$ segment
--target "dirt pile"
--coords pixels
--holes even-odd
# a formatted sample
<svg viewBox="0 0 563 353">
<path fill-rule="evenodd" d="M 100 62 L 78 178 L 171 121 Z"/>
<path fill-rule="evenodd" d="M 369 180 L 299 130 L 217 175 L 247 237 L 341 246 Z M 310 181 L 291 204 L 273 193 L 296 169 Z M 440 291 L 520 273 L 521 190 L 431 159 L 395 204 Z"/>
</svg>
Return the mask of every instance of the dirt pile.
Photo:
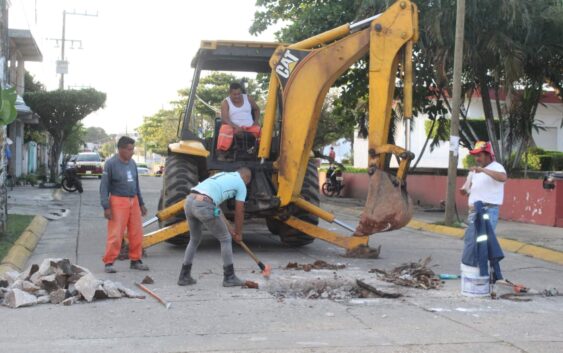
<svg viewBox="0 0 563 353">
<path fill-rule="evenodd" d="M 431 261 L 431 257 L 430 256 L 417 262 L 406 263 L 396 267 L 390 271 L 386 271 L 378 269 L 373 269 L 368 272 L 372 273 L 376 273 L 379 279 L 384 281 L 393 283 L 397 285 L 423 289 L 437 289 L 441 287 L 442 282 L 432 270 L 428 267 Z"/>
<path fill-rule="evenodd" d="M 338 270 L 346 268 L 346 265 L 342 264 L 331 264 L 321 260 L 318 260 L 311 264 L 300 264 L 296 262 L 289 262 L 284 269 L 289 270 L 302 270 L 306 272 L 309 272 L 314 269 L 317 270 L 325 269 L 330 270 Z"/>
</svg>

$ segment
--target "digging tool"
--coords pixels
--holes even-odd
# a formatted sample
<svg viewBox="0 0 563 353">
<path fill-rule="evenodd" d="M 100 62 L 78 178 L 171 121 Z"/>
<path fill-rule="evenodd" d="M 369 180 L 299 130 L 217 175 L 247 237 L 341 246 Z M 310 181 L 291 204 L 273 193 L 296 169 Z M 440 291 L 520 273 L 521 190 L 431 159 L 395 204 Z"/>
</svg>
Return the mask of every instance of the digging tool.
<svg viewBox="0 0 563 353">
<path fill-rule="evenodd" d="M 243 241 L 239 241 L 241 242 L 237 242 L 243 249 L 257 264 L 260 268 L 262 272 L 261 273 L 265 278 L 269 278 L 271 274 L 271 266 L 269 265 L 264 265 L 257 257 L 248 247 Z"/>
<path fill-rule="evenodd" d="M 135 285 L 147 293 L 158 301 L 164 306 L 167 308 L 165 309 L 170 309 L 171 305 L 171 303 L 164 300 L 159 296 L 151 290 L 142 284 L 136 282 Z"/>
<path fill-rule="evenodd" d="M 236 243 L 240 245 L 243 249 L 257 264 L 261 270 L 261 274 L 266 278 L 269 278 L 271 274 L 271 266 L 269 265 L 264 265 L 258 258 L 248 247 L 242 240 L 240 241 L 235 241 Z M 227 227 L 230 233 L 233 233 L 232 225 L 230 223 L 222 213 L 219 215 Z"/>
</svg>

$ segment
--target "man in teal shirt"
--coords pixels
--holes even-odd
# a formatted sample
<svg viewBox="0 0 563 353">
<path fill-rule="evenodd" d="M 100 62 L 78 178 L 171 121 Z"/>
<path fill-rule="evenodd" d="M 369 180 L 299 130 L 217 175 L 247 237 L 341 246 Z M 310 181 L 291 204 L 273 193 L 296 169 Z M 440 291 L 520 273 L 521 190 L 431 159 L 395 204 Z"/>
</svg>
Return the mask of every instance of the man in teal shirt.
<svg viewBox="0 0 563 353">
<path fill-rule="evenodd" d="M 221 254 L 223 262 L 224 274 L 223 287 L 242 286 L 242 281 L 235 276 L 233 263 L 232 240 L 241 241 L 244 218 L 244 204 L 247 193 L 246 185 L 250 183 L 252 175 L 250 169 L 243 167 L 234 172 L 224 172 L 215 174 L 192 188 L 186 200 L 184 208 L 190 231 L 190 240 L 186 250 L 178 282 L 180 286 L 195 284 L 196 282 L 191 276 L 192 263 L 199 245 L 202 239 L 202 225 L 205 224 L 206 228 L 219 240 L 221 247 Z M 235 198 L 235 228 L 228 226 L 222 215 L 219 207 L 224 201 L 231 198 Z"/>
</svg>

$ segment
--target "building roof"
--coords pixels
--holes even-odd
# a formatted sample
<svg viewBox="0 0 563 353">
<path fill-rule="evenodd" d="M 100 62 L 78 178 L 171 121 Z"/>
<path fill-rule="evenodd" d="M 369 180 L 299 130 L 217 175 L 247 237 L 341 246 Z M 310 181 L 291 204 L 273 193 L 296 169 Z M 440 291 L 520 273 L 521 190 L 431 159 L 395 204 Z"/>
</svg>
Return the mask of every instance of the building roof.
<svg viewBox="0 0 563 353">
<path fill-rule="evenodd" d="M 43 58 L 42 54 L 30 30 L 20 29 L 9 29 L 8 33 L 10 39 L 14 44 L 16 48 L 21 54 L 24 61 L 28 61 L 41 62 Z"/>
</svg>

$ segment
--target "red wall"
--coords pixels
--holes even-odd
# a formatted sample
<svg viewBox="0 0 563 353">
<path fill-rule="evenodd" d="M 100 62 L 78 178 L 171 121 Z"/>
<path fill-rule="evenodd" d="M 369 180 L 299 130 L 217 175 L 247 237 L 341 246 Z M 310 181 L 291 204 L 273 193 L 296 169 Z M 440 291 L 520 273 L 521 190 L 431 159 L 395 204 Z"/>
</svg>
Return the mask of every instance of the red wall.
<svg viewBox="0 0 563 353">
<path fill-rule="evenodd" d="M 538 179 L 509 179 L 505 186 L 504 204 L 500 209 L 500 219 L 559 227 L 563 227 L 563 181 L 556 181 L 556 189 L 548 190 L 543 189 L 542 180 Z M 438 207 L 441 201 L 445 200 L 446 194 L 447 176 L 419 175 L 409 175 L 407 179 L 407 188 L 415 204 Z M 345 197 L 349 197 L 365 199 L 368 188 L 368 174 L 352 174 L 344 173 L 344 188 L 341 195 Z M 456 204 L 460 212 L 467 212 L 468 206 L 466 197 L 456 193 Z M 457 189 L 463 185 L 465 177 L 457 177 Z M 325 178 L 325 174 L 321 172 L 319 175 L 321 187 Z"/>
</svg>

